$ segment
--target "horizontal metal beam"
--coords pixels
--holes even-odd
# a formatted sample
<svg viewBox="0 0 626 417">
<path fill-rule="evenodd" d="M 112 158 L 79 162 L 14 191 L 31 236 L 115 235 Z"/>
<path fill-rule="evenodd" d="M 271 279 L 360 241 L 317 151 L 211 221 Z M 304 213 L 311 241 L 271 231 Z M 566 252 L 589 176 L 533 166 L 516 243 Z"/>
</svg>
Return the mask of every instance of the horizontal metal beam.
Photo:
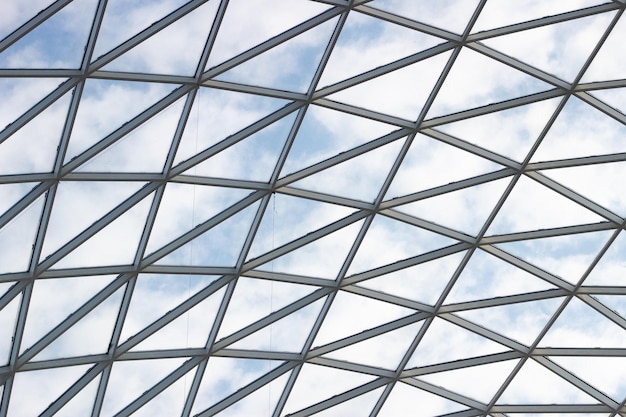
<svg viewBox="0 0 626 417">
<path fill-rule="evenodd" d="M 467 368 L 469 367 L 495 363 L 515 359 L 519 359 L 525 356 L 524 353 L 513 351 L 499 353 L 463 359 L 447 362 L 413 368 L 402 371 L 401 378 L 416 377 L 436 373 Z"/>
</svg>

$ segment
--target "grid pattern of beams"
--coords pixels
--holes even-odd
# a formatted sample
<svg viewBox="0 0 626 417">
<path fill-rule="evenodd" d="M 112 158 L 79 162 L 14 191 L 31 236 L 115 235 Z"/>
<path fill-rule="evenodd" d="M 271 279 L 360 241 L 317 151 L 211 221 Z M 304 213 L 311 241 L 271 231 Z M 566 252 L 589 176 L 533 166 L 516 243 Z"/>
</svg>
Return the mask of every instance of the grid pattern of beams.
<svg viewBox="0 0 626 417">
<path fill-rule="evenodd" d="M 624 282 L 626 207 L 622 178 L 626 173 L 626 62 L 621 40 L 626 35 L 625 2 L 586 1 L 576 5 L 504 4 L 495 0 L 453 1 L 438 4 L 384 0 L 207 0 L 142 2 L 57 0 L 28 3 L 10 2 L 0 32 L 0 90 L 5 98 L 0 118 L 0 231 L 0 416 L 53 415 L 273 416 L 394 415 L 507 416 L 542 413 L 626 417 L 626 288 Z"/>
</svg>

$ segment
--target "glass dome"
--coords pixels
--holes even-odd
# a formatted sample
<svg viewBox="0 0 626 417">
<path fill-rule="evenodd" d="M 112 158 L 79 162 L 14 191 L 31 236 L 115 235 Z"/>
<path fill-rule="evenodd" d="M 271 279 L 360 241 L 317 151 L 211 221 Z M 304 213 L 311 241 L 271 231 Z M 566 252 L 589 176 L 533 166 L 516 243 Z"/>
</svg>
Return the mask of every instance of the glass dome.
<svg viewBox="0 0 626 417">
<path fill-rule="evenodd" d="M 524 1 L 486 0 L 8 0 L 0 9 L 0 416 L 395 416 L 626 416 L 626 134 L 626 24 L 624 0 Z"/>
</svg>

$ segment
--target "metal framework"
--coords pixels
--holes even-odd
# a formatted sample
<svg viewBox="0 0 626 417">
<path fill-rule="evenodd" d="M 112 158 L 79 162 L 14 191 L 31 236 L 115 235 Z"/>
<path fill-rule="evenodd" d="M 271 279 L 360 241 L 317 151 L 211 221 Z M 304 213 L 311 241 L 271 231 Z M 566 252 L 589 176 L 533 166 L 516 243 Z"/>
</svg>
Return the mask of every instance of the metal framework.
<svg viewBox="0 0 626 417">
<path fill-rule="evenodd" d="M 623 176 L 626 163 L 626 56 L 622 45 L 626 29 L 623 1 L 550 2 L 333 0 L 287 1 L 207 0 L 144 2 L 58 0 L 47 4 L 15 1 L 1 6 L 9 17 L 0 27 L 0 80 L 7 125 L 0 133 L 0 416 L 108 415 L 194 416 L 423 415 L 474 416 L 571 415 L 626 416 L 626 288 L 624 284 L 626 204 Z M 74 25 L 86 28 L 71 51 L 75 64 L 63 60 Z M 47 169 L 38 163 L 50 147 Z"/>
</svg>

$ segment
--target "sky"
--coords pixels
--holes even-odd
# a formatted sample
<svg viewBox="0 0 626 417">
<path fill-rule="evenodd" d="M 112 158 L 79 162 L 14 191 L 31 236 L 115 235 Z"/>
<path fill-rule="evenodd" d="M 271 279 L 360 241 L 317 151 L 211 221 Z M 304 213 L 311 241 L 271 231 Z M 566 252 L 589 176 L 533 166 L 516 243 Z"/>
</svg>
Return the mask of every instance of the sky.
<svg viewBox="0 0 626 417">
<path fill-rule="evenodd" d="M 0 177 L 0 416 L 74 415 L 216 416 L 342 415 L 393 416 L 410 411 L 419 416 L 453 415 L 540 416 L 574 403 L 577 415 L 612 417 L 625 414 L 626 294 L 624 289 L 626 194 L 623 189 L 626 159 L 626 72 L 624 3 L 583 0 L 564 2 L 477 0 L 408 1 L 236 0 L 107 1 L 9 1 L 0 5 Z"/>
</svg>

